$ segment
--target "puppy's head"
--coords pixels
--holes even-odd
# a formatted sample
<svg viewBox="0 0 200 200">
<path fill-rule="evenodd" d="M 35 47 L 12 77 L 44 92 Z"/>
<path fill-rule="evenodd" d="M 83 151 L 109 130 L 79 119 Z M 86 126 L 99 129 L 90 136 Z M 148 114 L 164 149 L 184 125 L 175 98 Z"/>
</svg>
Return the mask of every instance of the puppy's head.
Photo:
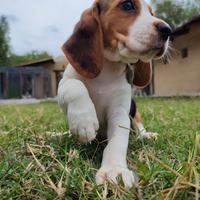
<svg viewBox="0 0 200 200">
<path fill-rule="evenodd" d="M 153 59 L 161 57 L 167 50 L 171 30 L 168 24 L 154 16 L 150 7 L 144 0 L 96 0 L 91 8 L 90 8 L 83 13 L 79 22 L 76 26 L 74 32 L 68 41 L 63 46 L 63 50 L 69 61 L 81 75 L 87 78 L 95 78 L 101 71 L 104 58 L 112 61 L 128 63 L 139 63 L 140 69 L 142 68 L 151 68 L 149 62 Z"/>
<path fill-rule="evenodd" d="M 171 33 L 171 29 L 167 23 L 160 19 L 156 18 L 153 14 L 151 7 L 143 0 L 100 0 L 99 3 L 102 11 L 101 18 L 104 36 L 106 53 L 107 57 L 111 59 L 120 59 L 126 63 L 139 61 L 138 60 L 147 62 L 153 59 L 161 57 L 166 51 L 168 46 L 169 40 L 169 36 Z"/>
</svg>

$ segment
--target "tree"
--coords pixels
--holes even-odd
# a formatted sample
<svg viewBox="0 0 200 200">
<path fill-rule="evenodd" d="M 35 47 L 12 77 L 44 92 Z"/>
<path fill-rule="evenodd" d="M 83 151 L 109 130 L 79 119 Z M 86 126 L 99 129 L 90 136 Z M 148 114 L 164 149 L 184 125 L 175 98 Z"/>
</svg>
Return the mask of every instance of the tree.
<svg viewBox="0 0 200 200">
<path fill-rule="evenodd" d="M 1 16 L 0 19 L 0 66 L 14 66 L 20 64 L 34 61 L 47 58 L 51 56 L 45 51 L 39 52 L 35 50 L 34 50 L 29 53 L 24 54 L 26 55 L 19 55 L 15 54 L 11 51 L 9 33 L 9 25 L 7 20 L 5 16 Z"/>
<path fill-rule="evenodd" d="M 200 1 L 198 0 L 176 0 L 178 1 L 170 0 L 152 0 L 152 3 L 155 10 L 156 16 L 164 20 L 171 25 L 171 27 L 175 29 L 176 28 L 184 23 L 185 23 L 190 20 L 195 16 L 199 15 L 200 13 L 199 11 L 200 7 Z"/>
<path fill-rule="evenodd" d="M 15 66 L 21 64 L 30 62 L 39 60 L 47 58 L 51 57 L 50 56 L 46 51 L 39 52 L 39 51 L 34 50 L 29 53 L 22 55 L 17 55 L 13 53 L 12 52 L 9 58 L 9 63 L 11 66 Z"/>
<path fill-rule="evenodd" d="M 10 47 L 9 42 L 10 40 L 8 35 L 9 33 L 9 26 L 7 20 L 5 16 L 1 16 L 0 19 L 0 66 L 5 66 L 9 64 L 8 61 L 8 59 L 10 51 Z"/>
</svg>

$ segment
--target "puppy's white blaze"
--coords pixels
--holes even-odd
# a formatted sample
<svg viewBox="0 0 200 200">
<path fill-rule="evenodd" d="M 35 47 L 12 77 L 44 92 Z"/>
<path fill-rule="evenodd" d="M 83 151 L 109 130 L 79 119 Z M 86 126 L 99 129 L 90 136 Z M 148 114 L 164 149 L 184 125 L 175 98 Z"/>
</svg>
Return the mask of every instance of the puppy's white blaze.
<svg viewBox="0 0 200 200">
<path fill-rule="evenodd" d="M 129 33 L 128 38 L 129 36 L 128 42 L 128 46 L 135 51 L 141 52 L 146 50 L 147 46 L 151 40 L 152 35 L 155 35 L 155 27 L 153 26 L 153 22 L 154 22 L 158 19 L 151 15 L 148 8 L 148 4 L 144 1 L 141 1 L 141 9 L 140 14 L 130 27 L 129 29 Z"/>
</svg>

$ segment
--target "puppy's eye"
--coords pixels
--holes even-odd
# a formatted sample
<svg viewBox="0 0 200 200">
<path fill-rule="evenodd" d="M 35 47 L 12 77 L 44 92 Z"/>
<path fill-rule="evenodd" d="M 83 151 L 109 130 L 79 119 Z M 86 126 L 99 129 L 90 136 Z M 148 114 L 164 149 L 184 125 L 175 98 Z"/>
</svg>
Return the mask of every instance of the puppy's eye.
<svg viewBox="0 0 200 200">
<path fill-rule="evenodd" d="M 135 8 L 135 6 L 134 6 L 132 1 L 125 1 L 124 3 L 123 1 L 121 8 L 123 9 L 121 10 L 128 11 L 133 11 Z"/>
</svg>

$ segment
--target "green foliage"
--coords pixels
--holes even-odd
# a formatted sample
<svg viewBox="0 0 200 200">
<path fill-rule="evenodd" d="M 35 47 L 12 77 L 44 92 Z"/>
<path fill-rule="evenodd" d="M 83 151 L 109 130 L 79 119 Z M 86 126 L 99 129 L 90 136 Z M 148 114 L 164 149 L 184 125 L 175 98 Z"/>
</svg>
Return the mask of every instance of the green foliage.
<svg viewBox="0 0 200 200">
<path fill-rule="evenodd" d="M 31 52 L 24 55 L 17 55 L 12 53 L 9 58 L 9 63 L 11 66 L 15 66 L 21 64 L 30 62 L 39 60 L 43 59 L 48 58 L 51 56 L 45 51 L 39 52 L 34 50 L 32 51 Z"/>
<path fill-rule="evenodd" d="M 194 17 L 200 14 L 200 1 L 198 0 L 181 0 L 177 1 L 171 0 L 152 0 L 152 3 L 154 7 L 156 15 L 157 16 L 162 19 L 169 23 L 172 27 L 173 28 L 175 28 L 187 22 L 193 18 Z"/>
<path fill-rule="evenodd" d="M 35 50 L 34 50 L 29 53 L 22 55 L 18 55 L 14 53 L 11 51 L 9 33 L 9 25 L 7 20 L 5 16 L 1 16 L 0 19 L 0 67 L 3 66 L 15 66 L 21 64 L 30 62 L 43 59 L 50 57 L 50 55 L 45 51 L 40 52 Z"/>
<path fill-rule="evenodd" d="M 8 34 L 9 32 L 9 28 L 7 20 L 5 16 L 1 16 L 0 19 L 0 66 L 4 66 L 8 65 L 8 58 L 10 51 L 9 38 Z"/>
</svg>

